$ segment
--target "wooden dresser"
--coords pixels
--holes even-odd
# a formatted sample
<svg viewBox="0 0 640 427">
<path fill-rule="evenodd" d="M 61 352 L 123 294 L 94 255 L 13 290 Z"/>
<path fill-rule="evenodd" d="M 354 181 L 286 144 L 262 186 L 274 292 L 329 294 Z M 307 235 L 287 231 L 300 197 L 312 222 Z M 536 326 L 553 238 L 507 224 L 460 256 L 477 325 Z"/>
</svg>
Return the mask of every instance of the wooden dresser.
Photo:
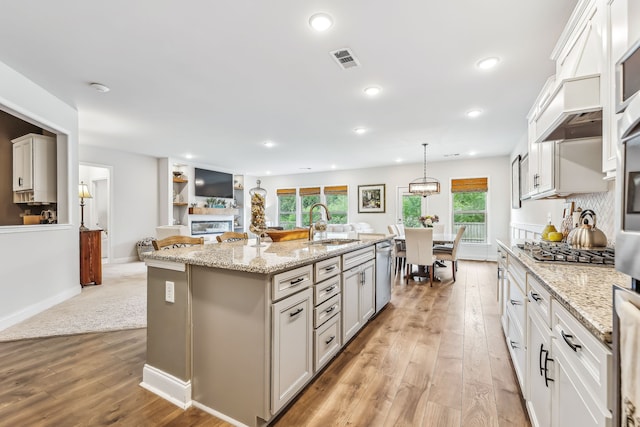
<svg viewBox="0 0 640 427">
<path fill-rule="evenodd" d="M 80 282 L 81 286 L 93 283 L 97 285 L 101 284 L 102 280 L 101 239 L 101 229 L 80 231 Z"/>
</svg>

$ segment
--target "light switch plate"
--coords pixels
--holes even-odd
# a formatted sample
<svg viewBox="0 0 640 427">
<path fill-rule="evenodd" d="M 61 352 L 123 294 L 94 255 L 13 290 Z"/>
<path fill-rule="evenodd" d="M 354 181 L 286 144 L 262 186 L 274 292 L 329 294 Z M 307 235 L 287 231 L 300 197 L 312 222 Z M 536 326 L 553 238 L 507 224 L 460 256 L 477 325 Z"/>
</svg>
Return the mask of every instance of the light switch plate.
<svg viewBox="0 0 640 427">
<path fill-rule="evenodd" d="M 165 301 L 171 303 L 175 303 L 175 286 L 174 282 L 170 281 L 166 281 L 165 284 Z"/>
</svg>

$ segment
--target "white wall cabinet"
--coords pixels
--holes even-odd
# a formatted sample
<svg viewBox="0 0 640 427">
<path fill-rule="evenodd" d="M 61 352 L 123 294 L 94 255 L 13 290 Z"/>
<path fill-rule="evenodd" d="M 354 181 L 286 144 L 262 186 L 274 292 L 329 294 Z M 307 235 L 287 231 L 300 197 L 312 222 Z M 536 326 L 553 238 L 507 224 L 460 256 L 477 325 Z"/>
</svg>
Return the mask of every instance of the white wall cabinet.
<svg viewBox="0 0 640 427">
<path fill-rule="evenodd" d="M 275 414 L 294 396 L 301 390 L 313 374 L 313 291 L 310 287 L 272 305 L 273 337 L 272 386 L 272 410 Z"/>
<path fill-rule="evenodd" d="M 52 137 L 35 134 L 29 134 L 13 140 L 13 181 L 14 203 L 57 203 L 56 139 Z"/>
</svg>

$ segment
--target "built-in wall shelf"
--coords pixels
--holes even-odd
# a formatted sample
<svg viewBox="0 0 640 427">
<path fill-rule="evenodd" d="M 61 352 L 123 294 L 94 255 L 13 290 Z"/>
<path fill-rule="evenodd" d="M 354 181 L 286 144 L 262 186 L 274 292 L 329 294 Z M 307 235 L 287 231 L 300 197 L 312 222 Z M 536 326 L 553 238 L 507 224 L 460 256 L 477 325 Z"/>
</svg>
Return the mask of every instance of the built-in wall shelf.
<svg viewBox="0 0 640 427">
<path fill-rule="evenodd" d="M 188 181 L 188 179 L 184 178 L 178 178 L 174 177 L 173 180 L 174 183 L 187 183 Z"/>
<path fill-rule="evenodd" d="M 185 202 L 175 202 L 174 201 L 173 206 L 186 206 L 189 204 Z"/>
<path fill-rule="evenodd" d="M 189 215 L 239 215 L 239 209 L 229 208 L 211 208 L 193 207 L 189 207 Z"/>
</svg>

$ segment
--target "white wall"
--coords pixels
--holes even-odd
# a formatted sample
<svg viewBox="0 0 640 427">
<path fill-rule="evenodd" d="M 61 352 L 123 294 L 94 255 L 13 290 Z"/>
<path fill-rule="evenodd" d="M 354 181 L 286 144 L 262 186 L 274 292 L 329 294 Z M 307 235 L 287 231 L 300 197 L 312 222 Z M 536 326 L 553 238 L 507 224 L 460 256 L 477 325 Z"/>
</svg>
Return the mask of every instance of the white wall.
<svg viewBox="0 0 640 427">
<path fill-rule="evenodd" d="M 276 189 L 281 188 L 324 185 L 349 185 L 349 222 L 367 222 L 378 232 L 386 232 L 388 224 L 396 223 L 398 216 L 396 198 L 397 187 L 407 187 L 410 181 L 423 175 L 423 163 L 415 163 L 396 166 L 280 176 L 270 176 L 262 177 L 262 187 L 268 191 L 266 215 L 274 221 L 277 217 L 277 206 Z M 445 223 L 447 228 L 451 228 L 451 204 L 450 179 L 455 178 L 489 177 L 488 234 L 489 244 L 467 244 L 461 251 L 461 257 L 472 259 L 495 259 L 495 238 L 508 236 L 509 230 L 510 200 L 510 167 L 509 156 L 427 163 L 427 174 L 441 180 L 442 193 L 428 198 L 428 213 L 439 215 L 440 221 Z M 358 185 L 386 184 L 386 213 L 358 213 L 357 204 L 357 195 Z M 245 181 L 245 188 L 250 188 L 249 184 Z"/>
<path fill-rule="evenodd" d="M 60 224 L 41 226 L 14 226 L 0 227 L 0 258 L 2 262 L 2 279 L 0 283 L 0 330 L 10 326 L 80 292 L 79 277 L 79 212 L 76 208 L 77 194 L 73 195 L 72 189 L 77 189 L 78 175 L 77 165 L 78 119 L 77 111 L 4 64 L 0 62 L 0 104 L 2 108 L 15 116 L 58 134 L 58 210 L 60 214 Z"/>
<path fill-rule="evenodd" d="M 79 162 L 98 164 L 112 167 L 113 173 L 110 184 L 112 189 L 112 228 L 110 232 L 112 254 L 112 262 L 126 262 L 138 260 L 136 242 L 146 237 L 155 237 L 155 229 L 160 223 L 159 215 L 160 210 L 159 199 L 160 185 L 158 181 L 158 158 L 99 147 L 84 145 L 79 145 Z"/>
</svg>

